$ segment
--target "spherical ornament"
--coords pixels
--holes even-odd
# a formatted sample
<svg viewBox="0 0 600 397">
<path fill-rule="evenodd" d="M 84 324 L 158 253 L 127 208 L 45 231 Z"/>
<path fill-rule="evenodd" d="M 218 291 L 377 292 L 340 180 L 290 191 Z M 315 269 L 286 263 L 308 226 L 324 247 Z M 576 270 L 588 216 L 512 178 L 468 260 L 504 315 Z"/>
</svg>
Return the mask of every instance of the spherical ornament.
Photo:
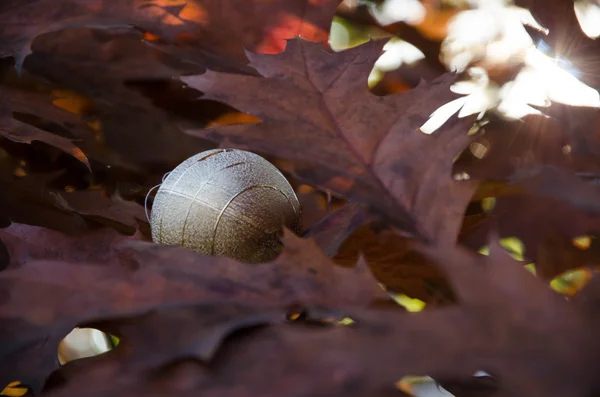
<svg viewBox="0 0 600 397">
<path fill-rule="evenodd" d="M 290 184 L 276 167 L 258 155 L 246 151 L 231 149 L 216 149 L 203 152 L 187 159 L 177 167 L 165 178 L 155 197 L 150 219 L 153 242 L 188 247 L 206 255 L 225 256 L 248 262 L 264 262 L 274 258 L 281 249 L 280 235 L 283 225 L 296 232 L 300 230 L 300 207 L 299 202 Z"/>
</svg>

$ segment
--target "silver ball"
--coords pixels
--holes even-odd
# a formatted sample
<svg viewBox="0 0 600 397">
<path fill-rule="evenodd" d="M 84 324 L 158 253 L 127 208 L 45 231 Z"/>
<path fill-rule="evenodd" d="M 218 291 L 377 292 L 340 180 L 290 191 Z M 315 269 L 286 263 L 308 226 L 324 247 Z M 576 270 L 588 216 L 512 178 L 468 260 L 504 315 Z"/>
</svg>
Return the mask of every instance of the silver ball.
<svg viewBox="0 0 600 397">
<path fill-rule="evenodd" d="M 206 255 L 225 256 L 247 262 L 263 262 L 273 259 L 281 249 L 280 237 L 283 225 L 296 232 L 300 232 L 300 204 L 290 184 L 276 167 L 263 158 L 251 152 L 233 149 L 216 149 L 203 152 L 189 158 L 174 169 L 162 183 L 155 197 L 150 219 L 153 241 L 160 244 L 184 246 Z"/>
</svg>

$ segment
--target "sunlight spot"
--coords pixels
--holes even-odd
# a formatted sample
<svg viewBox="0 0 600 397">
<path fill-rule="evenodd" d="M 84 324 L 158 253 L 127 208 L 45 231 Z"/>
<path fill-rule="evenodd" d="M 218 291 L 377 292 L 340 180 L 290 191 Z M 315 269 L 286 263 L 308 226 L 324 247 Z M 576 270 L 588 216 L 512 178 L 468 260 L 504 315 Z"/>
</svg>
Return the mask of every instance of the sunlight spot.
<svg viewBox="0 0 600 397">
<path fill-rule="evenodd" d="M 58 358 L 61 365 L 77 359 L 95 356 L 104 353 L 113 349 L 114 341 L 110 336 L 96 329 L 88 328 L 74 328 L 60 343 L 58 349 Z"/>
<path fill-rule="evenodd" d="M 486 124 L 487 124 L 488 121 L 482 119 L 472 125 L 469 130 L 467 134 L 468 136 L 472 136 L 480 132 L 482 127 Z"/>
<path fill-rule="evenodd" d="M 488 151 L 488 148 L 483 144 L 479 142 L 474 142 L 469 145 L 469 149 L 471 153 L 474 156 L 479 159 L 480 159 L 484 158 Z"/>
<path fill-rule="evenodd" d="M 483 65 L 517 65 L 524 50 L 533 45 L 533 41 L 525 29 L 524 24 L 547 33 L 545 29 L 536 21 L 528 10 L 496 1 L 471 1 L 472 5 L 477 8 L 461 12 L 452 19 L 448 26 L 448 35 L 442 44 L 441 59 L 451 70 L 465 71 L 472 62 L 483 62 Z"/>
<path fill-rule="evenodd" d="M 159 42 L 159 41 L 163 41 L 161 37 L 149 32 L 144 32 L 142 38 L 142 40 Z"/>
<path fill-rule="evenodd" d="M 182 6 L 186 4 L 189 0 L 152 0 L 152 4 L 162 7 L 167 7 Z"/>
<path fill-rule="evenodd" d="M 557 61 L 547 56 L 537 49 L 530 49 L 524 59 L 527 65 L 519 74 L 527 73 L 527 78 L 532 80 L 529 84 L 537 85 L 537 91 L 546 95 L 547 100 L 573 106 L 577 106 L 600 107 L 600 94 L 594 89 L 588 86 L 564 69 L 559 66 Z"/>
<path fill-rule="evenodd" d="M 566 296 L 573 296 L 578 292 L 588 283 L 592 276 L 592 272 L 588 269 L 573 269 L 575 270 L 570 270 L 554 278 L 550 283 L 550 287 L 557 292 Z"/>
<path fill-rule="evenodd" d="M 499 245 L 514 259 L 523 263 L 524 259 L 525 247 L 521 240 L 515 237 L 507 237 L 499 239 Z M 481 247 L 477 252 L 482 255 L 488 256 L 490 251 L 488 245 Z"/>
<path fill-rule="evenodd" d="M 400 305 L 404 307 L 407 311 L 412 312 L 420 312 L 425 308 L 426 304 L 425 302 L 419 299 L 414 298 L 414 299 L 406 295 L 402 294 L 391 294 L 392 298 Z"/>
<path fill-rule="evenodd" d="M 325 31 L 314 24 L 304 20 L 300 17 L 291 13 L 286 12 L 279 15 L 280 23 L 275 25 L 267 26 L 263 29 L 263 40 L 255 46 L 255 52 L 266 54 L 276 54 L 284 51 L 287 43 L 287 39 L 291 39 L 297 36 L 312 41 L 326 40 L 328 31 Z"/>
<path fill-rule="evenodd" d="M 338 16 L 335 16 L 331 25 L 329 37 L 329 43 L 333 51 L 342 51 L 349 48 L 352 48 L 365 43 L 372 39 L 387 37 L 384 32 L 379 31 L 374 28 L 365 28 L 364 26 L 353 23 L 352 22 Z"/>
<path fill-rule="evenodd" d="M 383 53 L 375 63 L 373 68 L 369 76 L 368 81 L 369 88 L 372 88 L 376 85 L 383 79 L 385 72 L 389 72 L 397 69 L 404 65 L 412 66 L 417 62 L 425 58 L 425 55 L 417 48 L 411 44 L 398 38 L 393 37 L 383 47 Z"/>
<path fill-rule="evenodd" d="M 405 64 L 410 65 L 425 58 L 425 56 L 418 48 L 407 42 L 398 38 L 392 38 L 384 45 L 383 50 L 384 52 L 375 63 L 375 68 L 385 72 L 393 71 Z"/>
<path fill-rule="evenodd" d="M 378 23 L 384 26 L 399 22 L 405 22 L 412 25 L 420 23 L 425 19 L 426 13 L 425 7 L 417 0 L 386 0 L 380 3 L 366 3 L 370 14 L 376 19 Z"/>
<path fill-rule="evenodd" d="M 302 315 L 304 313 L 293 313 L 288 316 L 288 320 L 291 321 L 295 321 L 299 319 Z"/>
<path fill-rule="evenodd" d="M 494 106 L 497 100 L 497 87 L 490 81 L 484 68 L 474 67 L 468 70 L 471 80 L 456 82 L 450 88 L 451 91 L 465 96 L 456 99 L 441 106 L 432 113 L 428 121 L 423 124 L 420 129 L 423 133 L 430 134 L 434 132 L 438 129 L 451 117 L 458 112 L 458 117 L 461 118 L 478 113 L 478 120 L 482 117 L 486 110 Z"/>
<path fill-rule="evenodd" d="M 453 179 L 457 181 L 459 181 L 470 180 L 470 176 L 468 173 L 464 172 L 462 172 L 454 174 Z"/>
<path fill-rule="evenodd" d="M 424 19 L 419 23 L 414 25 L 421 35 L 433 41 L 442 41 L 447 35 L 449 21 L 459 12 L 463 10 L 465 6 L 461 4 L 461 5 L 447 7 L 439 7 L 434 3 L 426 2 L 422 2 L 425 8 L 426 12 Z"/>
<path fill-rule="evenodd" d="M 336 322 L 336 325 L 341 325 L 345 326 L 350 325 L 354 323 L 355 323 L 355 321 L 348 317 L 343 318 L 343 319 Z"/>
<path fill-rule="evenodd" d="M 586 250 L 590 248 L 591 244 L 591 237 L 586 235 L 582 236 L 581 236 L 573 238 L 572 241 L 573 245 L 582 250 Z"/>
<path fill-rule="evenodd" d="M 553 102 L 574 106 L 600 107 L 600 93 L 579 80 L 565 69 L 558 65 L 560 61 L 549 57 L 536 48 L 532 46 L 522 53 L 522 61 L 525 65 L 519 72 L 513 81 L 509 81 L 499 88 L 488 78 L 486 70 L 481 67 L 472 67 L 467 70 L 471 80 L 457 82 L 451 87 L 452 91 L 459 94 L 467 95 L 443 105 L 431 114 L 430 118 L 421 128 L 422 132 L 429 134 L 435 131 L 457 112 L 459 117 L 464 117 L 472 114 L 479 113 L 479 120 L 488 111 L 494 111 L 507 118 L 518 119 L 530 114 L 544 115 L 538 108 L 550 107 Z"/>
<path fill-rule="evenodd" d="M 202 5 L 197 2 L 188 2 L 180 12 L 177 16 L 183 20 L 191 21 L 197 23 L 201 25 L 207 25 L 209 21 L 208 14 L 206 10 Z"/>
<path fill-rule="evenodd" d="M 536 270 L 535 263 L 530 263 L 526 265 L 525 268 L 527 270 L 535 276 L 536 274 Z"/>
<path fill-rule="evenodd" d="M 441 386 L 432 378 L 428 376 L 405 376 L 395 384 L 396 388 L 409 395 L 416 397 L 452 397 L 453 395 Z"/>
<path fill-rule="evenodd" d="M 333 51 L 342 51 L 350 47 L 350 33 L 344 24 L 344 23 L 339 20 L 339 18 L 334 18 L 331 26 L 329 40 L 329 44 Z"/>
<path fill-rule="evenodd" d="M 384 77 L 385 73 L 379 69 L 373 68 L 371 72 L 368 77 L 368 81 L 367 82 L 370 89 L 374 88 Z"/>
<path fill-rule="evenodd" d="M 1 397 L 2 396 L 16 397 L 20 397 L 28 393 L 28 389 L 27 387 L 23 385 L 19 381 L 15 381 L 10 383 L 0 392 Z"/>
<path fill-rule="evenodd" d="M 574 5 L 574 9 L 582 31 L 589 37 L 593 39 L 600 37 L 600 5 L 596 4 L 589 0 L 577 0 Z"/>
<path fill-rule="evenodd" d="M 512 119 L 519 119 L 530 114 L 541 114 L 541 112 L 529 105 L 535 105 L 541 107 L 548 107 L 550 103 L 544 94 L 539 90 L 534 77 L 530 77 L 530 73 L 523 69 L 514 80 L 507 83 L 499 90 L 500 102 L 497 108 L 498 112 Z"/>
<path fill-rule="evenodd" d="M 183 25 L 186 23 L 179 18 L 169 13 L 165 13 L 162 19 L 162 23 L 163 23 L 167 25 L 176 26 Z"/>
<path fill-rule="evenodd" d="M 524 261 L 525 247 L 522 241 L 516 237 L 507 237 L 499 239 L 499 243 L 516 261 Z"/>
<path fill-rule="evenodd" d="M 520 262 L 524 262 L 523 251 L 524 253 L 524 247 L 519 247 L 511 246 L 512 243 L 511 240 L 516 240 L 518 243 L 518 245 L 522 245 L 521 241 L 513 237 L 508 238 L 500 239 L 500 244 L 512 258 Z M 523 267 L 528 271 L 535 276 L 536 272 L 535 263 L 528 263 Z M 482 247 L 477 251 L 480 255 L 489 256 L 490 252 L 489 246 L 486 245 Z M 516 252 L 517 250 L 522 252 Z"/>
<path fill-rule="evenodd" d="M 426 134 L 431 134 L 441 127 L 450 117 L 460 110 L 466 101 L 466 97 L 462 97 L 447 103 L 443 105 L 434 111 L 431 115 L 427 122 L 424 123 L 420 128 L 421 131 Z"/>
<path fill-rule="evenodd" d="M 491 212 L 494 208 L 496 203 L 496 198 L 494 197 L 487 197 L 481 200 L 481 206 L 483 210 L 487 212 Z"/>
</svg>

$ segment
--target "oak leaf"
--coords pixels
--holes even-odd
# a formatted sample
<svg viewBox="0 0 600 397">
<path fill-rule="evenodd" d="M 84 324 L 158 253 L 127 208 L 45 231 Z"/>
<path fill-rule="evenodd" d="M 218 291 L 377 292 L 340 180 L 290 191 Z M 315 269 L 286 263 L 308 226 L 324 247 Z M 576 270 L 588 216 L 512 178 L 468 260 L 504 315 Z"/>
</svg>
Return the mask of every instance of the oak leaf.
<svg viewBox="0 0 600 397">
<path fill-rule="evenodd" d="M 371 217 L 364 205 L 349 203 L 323 219 L 308 230 L 305 235 L 314 239 L 324 251 L 339 265 L 346 267 L 354 267 L 358 259 L 362 257 L 378 281 L 384 285 L 389 292 L 406 294 L 411 297 L 420 299 L 429 304 L 445 304 L 455 301 L 455 296 L 443 273 L 415 249 L 416 241 L 399 235 Z"/>
<path fill-rule="evenodd" d="M 290 40 L 284 53 L 273 55 L 247 53 L 251 64 L 262 76 L 250 76 L 209 71 L 202 75 L 181 77 L 183 82 L 205 93 L 204 98 L 222 101 L 263 121 L 259 123 L 222 126 L 207 129 L 186 128 L 190 134 L 234 146 L 272 155 L 293 162 L 293 174 L 307 183 L 357 201 L 369 204 L 406 232 L 431 239 L 456 237 L 458 222 L 473 192 L 474 184 L 454 182 L 451 173 L 453 158 L 466 147 L 471 139 L 467 134 L 473 119 L 453 119 L 434 135 L 425 135 L 418 129 L 435 109 L 456 96 L 448 89 L 455 79 L 453 74 L 445 75 L 432 82 L 422 83 L 410 92 L 382 97 L 370 93 L 367 84 L 367 78 L 383 46 L 384 41 L 375 41 L 335 54 L 324 51 L 321 46 L 299 39 Z"/>
<path fill-rule="evenodd" d="M 189 395 L 249 396 L 313 395 L 380 396 L 404 375 L 428 374 L 435 379 L 453 380 L 466 385 L 476 371 L 485 370 L 494 378 L 494 395 L 586 396 L 597 390 L 600 385 L 596 376 L 598 368 L 596 357 L 599 347 L 595 340 L 598 322 L 588 317 L 597 307 L 597 289 L 582 290 L 582 297 L 567 301 L 509 257 L 498 244 L 493 243 L 489 257 L 455 247 L 433 246 L 419 248 L 448 273 L 461 302 L 460 306 L 428 310 L 417 314 L 397 313 L 384 310 L 349 310 L 348 314 L 356 321 L 352 326 L 307 327 L 292 324 L 272 325 L 232 335 L 207 364 L 180 360 L 160 369 L 160 376 L 149 379 L 143 375 L 150 373 L 122 364 L 127 355 L 135 355 L 148 348 L 150 340 L 133 345 L 137 351 L 125 350 L 67 366 L 55 374 L 61 381 L 54 384 L 47 395 L 57 397 L 86 393 L 92 396 L 110 395 L 123 396 L 151 391 L 158 394 L 176 389 Z M 200 312 L 190 309 L 178 333 L 199 336 L 196 342 L 201 343 L 203 322 Z M 90 390 L 86 380 L 99 385 L 99 389 Z M 194 352 L 194 344 L 190 343 L 187 357 Z"/>
<path fill-rule="evenodd" d="M 257 308 L 285 308 L 297 305 L 321 305 L 327 307 L 347 307 L 366 305 L 373 300 L 386 296 L 362 262 L 353 270 L 335 266 L 313 241 L 300 239 L 286 230 L 283 252 L 272 262 L 260 265 L 243 263 L 225 258 L 203 256 L 182 247 L 168 247 L 140 241 L 130 241 L 121 245 L 119 254 L 109 257 L 113 261 L 104 265 L 52 260 L 38 260 L 22 263 L 20 267 L 0 272 L 0 315 L 1 319 L 0 340 L 0 384 L 19 379 L 37 388 L 55 367 L 56 353 L 58 342 L 74 327 L 80 324 L 117 316 L 130 316 L 183 303 L 202 302 L 238 303 Z M 29 358 L 36 354 L 48 358 L 40 368 L 29 371 L 23 366 L 10 367 L 21 354 Z M 43 349 L 32 354 L 30 348 Z M 106 249 L 116 249 L 108 245 Z"/>
<path fill-rule="evenodd" d="M 29 262 L 40 260 L 53 260 L 76 263 L 97 263 L 102 265 L 113 262 L 118 259 L 118 244 L 128 240 L 143 239 L 139 232 L 132 236 L 123 235 L 110 228 L 103 228 L 92 230 L 73 236 L 50 229 L 22 224 L 12 223 L 9 227 L 0 229 L 0 239 L 3 243 L 6 250 L 6 256 L 11 268 L 25 266 Z"/>
<path fill-rule="evenodd" d="M 44 33 L 79 27 L 122 28 L 135 27 L 156 36 L 170 44 L 184 44 L 190 49 L 186 52 L 200 63 L 219 65 L 219 56 L 239 61 L 244 61 L 243 48 L 271 52 L 281 50 L 286 39 L 299 35 L 319 42 L 327 39 L 329 27 L 339 0 L 331 0 L 315 2 L 306 0 L 251 1 L 191 0 L 170 1 L 158 0 L 125 0 L 117 2 L 104 0 L 26 0 L 9 0 L 4 3 L 0 13 L 0 34 L 3 38 L 0 57 L 15 56 L 18 68 L 30 51 L 30 47 L 34 38 Z"/>
<path fill-rule="evenodd" d="M 7 105 L 3 104 L 3 98 L 0 98 L 0 136 L 15 142 L 30 144 L 34 141 L 39 141 L 57 148 L 72 156 L 90 168 L 89 160 L 80 148 L 74 144 L 72 140 L 60 136 L 44 130 L 40 129 L 18 120 L 14 119 L 11 110 Z"/>
</svg>

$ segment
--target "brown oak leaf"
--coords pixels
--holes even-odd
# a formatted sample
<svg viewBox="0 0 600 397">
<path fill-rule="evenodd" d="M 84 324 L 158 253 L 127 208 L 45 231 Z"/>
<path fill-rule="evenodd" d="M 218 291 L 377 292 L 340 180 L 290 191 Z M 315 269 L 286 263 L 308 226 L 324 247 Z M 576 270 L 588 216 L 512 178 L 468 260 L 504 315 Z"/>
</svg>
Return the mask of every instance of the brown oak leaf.
<svg viewBox="0 0 600 397">
<path fill-rule="evenodd" d="M 388 291 L 395 293 L 401 293 L 422 300 L 429 304 L 442 305 L 456 302 L 456 296 L 443 271 L 415 249 L 416 240 L 399 235 L 390 229 L 383 229 L 375 223 L 370 223 L 359 228 L 340 246 L 333 259 L 338 264 L 345 266 L 350 266 L 355 263 L 358 257 L 362 256 L 378 281 L 385 285 Z"/>
<path fill-rule="evenodd" d="M 16 159 L 9 156 L 0 157 L 0 214 L 13 222 L 45 227 L 71 234 L 78 233 L 96 227 L 100 224 L 113 228 L 127 234 L 134 234 L 138 228 L 147 229 L 147 224 L 143 207 L 135 202 L 125 200 L 115 195 L 109 195 L 101 190 L 91 190 L 68 192 L 48 185 L 61 175 L 63 171 L 41 173 L 23 170 Z"/>
<path fill-rule="evenodd" d="M 115 32 L 94 31 L 89 29 L 79 29 L 56 33 L 50 36 L 61 40 L 57 44 L 44 35 L 36 41 L 37 51 L 28 58 L 24 68 L 19 75 L 10 64 L 3 64 L 0 70 L 0 82 L 4 100 L 13 111 L 35 118 L 40 123 L 51 125 L 73 140 L 88 159 L 97 166 L 92 170 L 98 173 L 98 163 L 112 169 L 121 169 L 144 175 L 151 171 L 163 173 L 173 168 L 186 158 L 204 150 L 215 148 L 214 143 L 190 137 L 179 130 L 173 122 L 177 115 L 170 114 L 154 106 L 152 100 L 136 90 L 137 85 L 163 82 L 166 87 L 160 87 L 160 97 L 169 102 L 176 102 L 183 94 L 175 98 L 169 90 L 171 77 L 182 73 L 203 70 L 164 58 L 156 51 L 145 46 L 134 36 L 119 31 Z M 208 112 L 203 109 L 188 103 L 188 107 L 198 116 Z M 56 136 L 56 139 L 62 139 L 68 142 L 67 138 Z M 210 115 L 196 118 L 210 119 Z"/>
<path fill-rule="evenodd" d="M 455 238 L 464 209 L 473 192 L 474 185 L 468 182 L 460 183 L 453 180 L 451 170 L 454 157 L 467 146 L 471 138 L 466 135 L 473 122 L 471 118 L 453 119 L 441 130 L 432 135 L 423 134 L 419 128 L 436 108 L 455 98 L 449 87 L 456 78 L 450 73 L 430 83 L 424 83 L 406 93 L 381 97 L 370 93 L 366 79 L 381 51 L 384 41 L 375 41 L 335 54 L 324 51 L 321 46 L 299 39 L 289 40 L 285 53 L 273 55 L 247 53 L 251 64 L 263 77 L 228 74 L 210 71 L 202 75 L 181 77 L 185 83 L 205 93 L 206 98 L 222 101 L 263 121 L 259 123 L 223 126 L 207 129 L 186 128 L 189 133 L 218 142 L 280 157 L 293 163 L 293 174 L 307 183 L 357 201 L 369 204 L 384 214 L 405 232 L 431 238 Z"/>
<path fill-rule="evenodd" d="M 3 38 L 0 57 L 15 56 L 19 66 L 30 51 L 30 46 L 34 38 L 41 34 L 76 27 L 124 28 L 133 26 L 156 36 L 170 44 L 188 46 L 187 54 L 204 64 L 218 65 L 220 61 L 214 62 L 215 55 L 244 62 L 243 47 L 264 52 L 280 51 L 283 47 L 285 40 L 298 35 L 316 41 L 324 41 L 328 36 L 329 27 L 339 0 L 331 0 L 315 2 L 306 0 L 250 1 L 230 0 L 226 2 L 219 0 L 125 0 L 116 2 L 105 0 L 6 0 L 0 10 L 0 34 Z"/>
<path fill-rule="evenodd" d="M 518 237 L 524 245 L 524 258 L 536 262 L 537 275 L 549 280 L 567 270 L 584 266 L 590 266 L 600 262 L 600 251 L 597 240 L 593 238 L 589 247 L 579 248 L 572 240 L 582 236 L 595 237 L 600 233 L 600 218 L 599 209 L 600 191 L 596 185 L 579 177 L 567 169 L 550 166 L 539 166 L 522 167 L 509 176 L 505 186 L 509 189 L 516 188 L 509 195 L 496 197 L 493 208 L 486 212 L 482 210 L 480 219 L 471 225 L 465 225 L 460 241 L 476 250 L 487 244 L 491 231 L 496 232 L 502 237 Z"/>
<path fill-rule="evenodd" d="M 536 262 L 537 275 L 546 279 L 550 279 L 567 270 L 600 262 L 600 248 L 596 239 L 592 239 L 590 247 L 583 249 L 579 248 L 573 243 L 573 239 L 587 235 L 596 237 L 600 232 L 600 217 L 585 212 L 558 200 L 545 198 L 534 195 L 519 195 L 511 197 L 500 197 L 495 200 L 494 208 L 480 219 L 461 235 L 460 242 L 474 249 L 478 249 L 488 244 L 491 233 L 495 231 L 501 238 L 512 237 L 518 238 L 524 245 L 524 258 L 529 261 Z"/>
<path fill-rule="evenodd" d="M 29 144 L 34 141 L 39 141 L 57 148 L 69 154 L 86 165 L 89 170 L 90 166 L 88 159 L 81 149 L 77 146 L 71 140 L 33 126 L 15 119 L 14 119 L 10 108 L 4 103 L 4 99 L 0 97 L 0 136 L 15 142 L 24 143 Z"/>
<path fill-rule="evenodd" d="M 119 243 L 129 240 L 143 239 L 139 232 L 132 236 L 123 235 L 110 228 L 104 228 L 93 230 L 73 236 L 50 229 L 22 224 L 13 223 L 8 227 L 0 230 L 0 239 L 6 248 L 6 256 L 11 268 L 26 266 L 28 262 L 39 260 L 53 260 L 77 263 L 89 263 L 108 264 L 114 262 L 117 258 L 118 252 L 115 248 Z"/>
<path fill-rule="evenodd" d="M 312 238 L 327 255 L 331 257 L 337 253 L 340 247 L 355 230 L 373 218 L 369 214 L 365 206 L 355 203 L 349 203 L 322 219 L 305 232 L 304 236 Z"/>
<path fill-rule="evenodd" d="M 212 302 L 207 304 L 183 305 L 158 309 L 137 317 L 96 321 L 87 325 L 119 337 L 124 343 L 122 350 L 116 352 L 123 364 L 141 370 L 151 370 L 184 359 L 196 359 L 207 362 L 213 358 L 224 339 L 233 331 L 271 323 L 282 323 L 286 321 L 286 311 L 282 308 L 258 308 L 249 304 L 237 304 Z M 198 328 L 198 333 L 191 334 L 185 327 L 190 323 L 194 323 Z M 146 347 L 150 345 L 155 346 L 150 352 Z"/>
<path fill-rule="evenodd" d="M 286 395 L 309 396 L 379 396 L 404 375 L 424 374 L 456 384 L 466 384 L 476 371 L 484 370 L 496 380 L 494 395 L 511 396 L 533 395 L 558 396 L 588 396 L 598 391 L 597 362 L 598 344 L 595 337 L 598 322 L 587 317 L 597 299 L 567 301 L 509 257 L 498 244 L 493 244 L 489 257 L 450 246 L 422 247 L 422 251 L 449 273 L 462 305 L 410 314 L 383 310 L 350 310 L 349 315 L 357 322 L 350 326 L 309 327 L 295 324 L 272 325 L 231 336 L 208 364 L 181 360 L 156 371 L 139 370 L 123 364 L 123 358 L 137 353 L 126 349 L 68 366 L 54 374 L 57 380 L 48 391 L 48 396 L 59 397 L 82 394 L 97 396 L 105 395 L 124 396 L 142 393 L 157 395 L 175 390 L 191 396 L 277 396 Z M 179 326 L 181 334 L 198 335 L 198 344 L 202 339 L 202 318 L 192 314 Z M 150 340 L 134 345 L 136 350 L 149 349 Z M 193 354 L 195 345 L 191 344 L 185 359 Z M 88 382 L 93 381 L 99 387 L 90 390 Z"/>
<path fill-rule="evenodd" d="M 293 305 L 322 305 L 328 307 L 348 307 L 364 305 L 386 296 L 362 261 L 355 269 L 346 269 L 334 265 L 312 240 L 302 240 L 286 230 L 283 252 L 273 262 L 257 265 L 247 264 L 224 258 L 203 256 L 182 247 L 168 247 L 140 241 L 130 241 L 121 245 L 117 260 L 103 265 L 45 260 L 32 261 L 0 273 L 0 339 L 0 367 L 0 383 L 6 384 L 16 379 L 26 379 L 28 384 L 39 386 L 54 367 L 45 365 L 38 371 L 29 372 L 18 366 L 11 370 L 12 363 L 20 353 L 29 354 L 29 347 L 48 339 L 43 349 L 46 353 L 56 355 L 57 344 L 71 329 L 79 324 L 116 316 L 129 316 L 176 304 L 198 302 L 242 303 L 253 307 L 284 308 Z"/>
<path fill-rule="evenodd" d="M 352 268 L 361 255 L 375 276 L 390 292 L 403 293 L 411 297 L 420 299 L 430 304 L 447 304 L 455 301 L 455 296 L 443 273 L 415 249 L 416 241 L 399 235 L 392 230 L 381 225 L 370 216 L 364 205 L 349 203 L 331 214 L 308 230 L 305 236 L 313 238 L 319 245 L 338 265 Z"/>
<path fill-rule="evenodd" d="M 50 181 L 57 177 L 59 173 L 52 173 L 28 175 L 21 177 L 14 174 L 18 170 L 19 162 L 7 156 L 0 158 L 0 217 L 14 222 L 47 227 L 67 233 L 77 233 L 89 229 L 90 225 L 79 215 L 60 206 L 51 191 L 45 188 Z"/>
</svg>

